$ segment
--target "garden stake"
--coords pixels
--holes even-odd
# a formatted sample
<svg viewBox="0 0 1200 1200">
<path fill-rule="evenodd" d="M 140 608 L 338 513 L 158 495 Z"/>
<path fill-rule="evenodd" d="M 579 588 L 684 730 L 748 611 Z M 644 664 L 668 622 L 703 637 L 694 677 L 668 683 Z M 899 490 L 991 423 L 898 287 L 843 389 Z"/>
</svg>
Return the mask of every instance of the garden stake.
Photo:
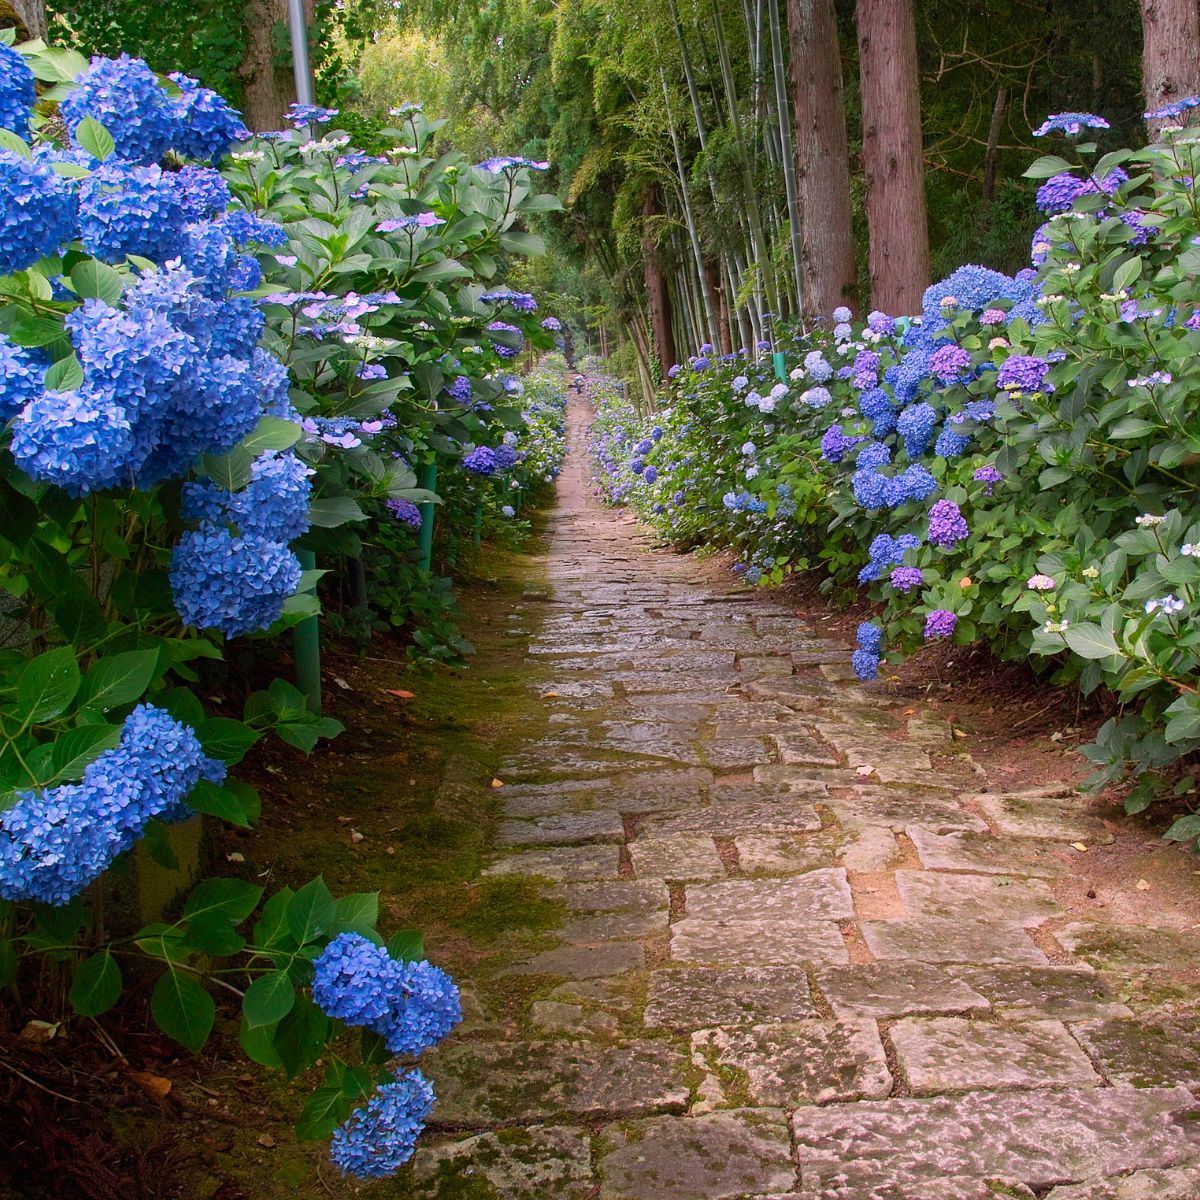
<svg viewBox="0 0 1200 1200">
<path fill-rule="evenodd" d="M 430 501 L 420 504 L 421 524 L 418 542 L 418 560 L 421 571 L 431 571 L 434 512 L 434 503 Z M 435 459 L 423 467 L 420 482 L 421 487 L 431 492 L 436 491 L 437 481 L 437 467 Z"/>
</svg>

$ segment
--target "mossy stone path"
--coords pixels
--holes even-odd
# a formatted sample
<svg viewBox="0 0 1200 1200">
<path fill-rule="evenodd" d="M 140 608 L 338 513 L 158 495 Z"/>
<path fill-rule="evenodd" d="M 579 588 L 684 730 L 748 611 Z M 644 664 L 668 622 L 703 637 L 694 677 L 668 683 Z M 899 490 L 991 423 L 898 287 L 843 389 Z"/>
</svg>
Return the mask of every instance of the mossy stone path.
<svg viewBox="0 0 1200 1200">
<path fill-rule="evenodd" d="M 536 876 L 569 914 L 560 931 L 537 947 L 506 941 L 466 985 L 468 1021 L 422 1064 L 440 1093 L 432 1128 L 409 1171 L 382 1189 L 395 1196 L 516 1200 L 978 1200 L 1196 1200 L 1200 1189 L 1200 1033 L 1195 1022 L 1134 1013 L 1121 1000 L 1123 981 L 1195 956 L 1196 934 L 1075 923 L 1056 898 L 1054 882 L 1070 871 L 1070 843 L 1109 836 L 1083 799 L 1052 788 L 1014 796 L 994 792 L 942 719 L 847 678 L 847 648 L 822 637 L 779 602 L 720 584 L 692 560 L 653 549 L 629 522 L 589 499 L 582 448 L 584 413 L 571 411 L 572 449 L 551 527 L 547 590 L 526 597 L 545 611 L 527 666 L 544 717 L 501 767 L 503 818 L 491 874 Z"/>
</svg>

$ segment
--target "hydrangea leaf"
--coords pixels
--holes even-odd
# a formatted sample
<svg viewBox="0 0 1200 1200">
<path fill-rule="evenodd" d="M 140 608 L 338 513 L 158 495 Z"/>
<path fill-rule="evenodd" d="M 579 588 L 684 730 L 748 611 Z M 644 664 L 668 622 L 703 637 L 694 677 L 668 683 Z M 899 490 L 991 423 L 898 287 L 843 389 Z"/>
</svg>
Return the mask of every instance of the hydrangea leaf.
<svg viewBox="0 0 1200 1200">
<path fill-rule="evenodd" d="M 77 969 L 71 986 L 70 1001 L 75 1012 L 82 1016 L 97 1016 L 109 1010 L 120 997 L 122 989 L 122 976 L 119 966 L 109 950 L 105 948 L 83 960 Z"/>
<path fill-rule="evenodd" d="M 74 138 L 81 148 L 103 163 L 115 153 L 115 143 L 113 137 L 102 124 L 88 115 L 80 121 L 74 131 Z"/>
<path fill-rule="evenodd" d="M 190 975 L 171 966 L 156 982 L 151 999 L 151 1012 L 161 1031 L 195 1054 L 202 1048 L 211 1031 L 215 1016 L 215 1004 L 208 992 Z"/>
<path fill-rule="evenodd" d="M 248 1028 L 255 1029 L 274 1024 L 279 1021 L 291 1011 L 296 999 L 295 987 L 286 971 L 275 970 L 259 976 L 247 989 L 243 998 L 243 1013 Z"/>
</svg>

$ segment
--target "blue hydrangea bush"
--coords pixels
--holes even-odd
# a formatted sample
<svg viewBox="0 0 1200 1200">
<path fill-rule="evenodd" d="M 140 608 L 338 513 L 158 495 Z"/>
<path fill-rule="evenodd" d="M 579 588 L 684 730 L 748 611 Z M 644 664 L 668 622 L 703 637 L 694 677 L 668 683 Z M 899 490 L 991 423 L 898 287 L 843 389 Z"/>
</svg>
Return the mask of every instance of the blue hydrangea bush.
<svg viewBox="0 0 1200 1200">
<path fill-rule="evenodd" d="M 1115 692 L 1123 708 L 1085 752 L 1098 764 L 1092 786 L 1116 785 L 1136 812 L 1158 795 L 1195 796 L 1200 735 L 1200 635 L 1195 620 L 1200 571 L 1200 436 L 1194 415 L 1200 388 L 1200 317 L 1194 288 L 1200 260 L 1196 180 L 1200 173 L 1200 128 L 1191 122 L 1200 100 L 1173 105 L 1160 140 L 1141 149 L 1100 150 L 1103 118 L 1061 113 L 1037 132 L 1064 147 L 1029 168 L 1046 222 L 1033 234 L 1030 267 L 1011 277 L 978 265 L 964 266 L 927 290 L 920 315 L 873 314 L 860 324 L 845 309 L 808 331 L 781 331 L 778 344 L 720 356 L 708 345 L 674 369 L 667 408 L 643 418 L 610 389 L 602 395 L 591 447 L 599 493 L 613 503 L 630 503 L 665 536 L 689 544 L 733 549 L 748 582 L 777 582 L 792 570 L 821 567 L 829 589 L 866 588 L 879 616 L 859 629 L 853 667 L 865 681 L 927 641 L 988 642 L 1001 657 L 1044 659 L 1056 680 Z M 1180 839 L 1200 834 L 1200 817 L 1185 816 L 1171 831 Z"/>
<path fill-rule="evenodd" d="M 241 718 L 209 714 L 197 683 L 199 661 L 225 657 L 232 639 L 271 637 L 319 610 L 294 544 L 361 516 L 355 493 L 414 505 L 409 463 L 432 444 L 460 455 L 463 431 L 484 433 L 519 458 L 491 417 L 461 423 L 470 403 L 515 390 L 492 372 L 525 335 L 486 327 L 509 311 L 528 315 L 533 297 L 469 292 L 483 369 L 463 375 L 472 395 L 443 423 L 429 389 L 460 328 L 434 284 L 473 274 L 443 254 L 416 249 L 417 237 L 451 219 L 415 217 L 408 263 L 373 231 L 406 207 L 391 195 L 386 215 L 374 210 L 361 181 L 343 197 L 321 151 L 268 138 L 282 183 L 270 209 L 242 193 L 248 167 L 227 157 L 249 143 L 239 113 L 188 76 L 158 77 L 137 58 L 85 60 L 68 49 L 13 45 L 0 35 L 0 448 L 0 545 L 9 647 L 0 656 L 0 984 L 29 984 L 49 957 L 77 1016 L 100 1017 L 121 1000 L 127 976 L 150 982 L 150 1011 L 161 1030 L 197 1053 L 215 1026 L 217 996 L 238 998 L 244 1052 L 293 1079 L 322 1059 L 326 1078 L 304 1107 L 299 1132 L 332 1141 L 333 1160 L 348 1173 L 375 1179 L 408 1159 L 434 1095 L 411 1061 L 455 1026 L 462 1015 L 454 982 L 426 961 L 418 935 L 404 930 L 386 944 L 377 930 L 378 895 L 332 896 L 322 879 L 272 894 L 240 878 L 205 879 L 190 892 L 177 919 L 115 933 L 102 918 L 103 884 L 112 866 L 136 845 L 167 868 L 176 867 L 165 827 L 201 813 L 242 826 L 257 817 L 259 797 L 229 772 L 267 731 L 306 752 L 341 726 L 311 713 L 305 696 L 283 679 L 250 696 Z M 412 380 L 424 379 L 421 404 L 436 416 L 368 453 L 365 434 L 398 429 L 402 416 L 388 408 Z M 516 164 L 498 168 L 514 207 L 525 197 Z M 428 336 L 423 312 L 440 315 L 439 332 Z M 494 221 L 492 238 L 523 238 Z M 280 295 L 304 282 L 303 302 Z"/>
</svg>

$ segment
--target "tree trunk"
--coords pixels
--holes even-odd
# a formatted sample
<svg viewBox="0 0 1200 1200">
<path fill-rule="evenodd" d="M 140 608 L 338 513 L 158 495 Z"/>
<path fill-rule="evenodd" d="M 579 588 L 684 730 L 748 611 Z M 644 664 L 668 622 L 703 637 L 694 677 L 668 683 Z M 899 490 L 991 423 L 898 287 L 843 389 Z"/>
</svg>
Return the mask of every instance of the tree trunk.
<svg viewBox="0 0 1200 1200">
<path fill-rule="evenodd" d="M 8 7 L 24 30 L 27 40 L 40 39 L 45 40 L 47 36 L 47 20 L 44 0 L 9 0 L 8 5 L 0 5 L 0 17 L 3 17 L 3 8 Z"/>
<path fill-rule="evenodd" d="M 856 308 L 856 274 L 847 140 L 842 83 L 841 59 L 833 0 L 787 0 L 797 164 L 797 190 L 802 218 L 802 242 L 805 315 L 827 315 L 839 304 Z"/>
<path fill-rule="evenodd" d="M 657 231 L 654 227 L 654 219 L 662 215 L 660 188 L 654 184 L 647 187 L 643 196 L 642 252 L 645 288 L 649 313 L 653 350 L 657 356 L 663 375 L 677 360 L 672 325 L 671 301 L 664 274 L 657 241 Z"/>
<path fill-rule="evenodd" d="M 716 296 L 718 305 L 718 331 L 717 348 L 720 353 L 727 354 L 732 350 L 730 327 L 730 298 L 727 292 L 723 275 L 717 260 L 709 258 L 706 262 L 706 277 L 709 289 Z"/>
<path fill-rule="evenodd" d="M 796 159 L 794 151 L 790 116 L 787 103 L 787 84 L 782 44 L 779 0 L 769 0 L 768 20 L 772 53 L 772 71 L 777 113 L 778 132 L 780 137 L 789 226 L 789 235 L 793 264 L 793 291 L 799 307 L 797 311 L 803 311 L 803 273 L 802 222 L 795 170 Z"/>
<path fill-rule="evenodd" d="M 859 50 L 867 220 L 870 233 L 869 264 L 872 307 L 894 315 L 909 315 L 921 312 L 922 295 L 929 282 L 929 255 L 915 26 L 912 0 L 858 0 L 856 11 Z"/>
<path fill-rule="evenodd" d="M 1140 0 L 1143 35 L 1143 86 L 1147 111 L 1155 111 L 1176 100 L 1200 94 L 1200 15 L 1196 0 Z M 1152 132 L 1161 122 L 1148 122 Z"/>
<path fill-rule="evenodd" d="M 1007 89 L 1003 85 L 997 89 L 992 113 L 984 162 L 983 182 L 981 195 L 985 205 L 989 205 L 995 198 L 999 140 L 1003 116 L 1007 101 Z"/>
<path fill-rule="evenodd" d="M 246 49 L 238 73 L 243 82 L 244 119 L 249 129 L 258 132 L 277 130 L 282 126 L 286 107 L 296 99 L 290 64 L 276 66 L 273 31 L 277 23 L 287 23 L 286 0 L 246 0 L 243 19 L 246 32 Z M 306 11 L 312 7 L 306 0 Z"/>
</svg>

